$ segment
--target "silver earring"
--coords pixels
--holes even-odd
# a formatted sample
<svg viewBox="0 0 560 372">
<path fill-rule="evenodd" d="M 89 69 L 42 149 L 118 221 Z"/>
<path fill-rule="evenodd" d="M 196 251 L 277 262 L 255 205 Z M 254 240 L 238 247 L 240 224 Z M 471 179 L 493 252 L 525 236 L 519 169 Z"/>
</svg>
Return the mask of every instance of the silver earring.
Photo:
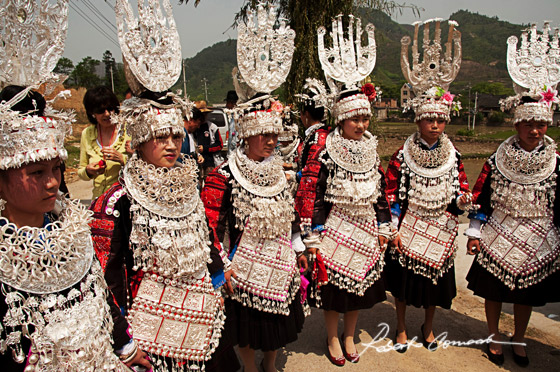
<svg viewBox="0 0 560 372">
<path fill-rule="evenodd" d="M 0 215 L 1 213 L 5 208 L 6 203 L 7 203 L 4 199 L 0 198 Z"/>
</svg>

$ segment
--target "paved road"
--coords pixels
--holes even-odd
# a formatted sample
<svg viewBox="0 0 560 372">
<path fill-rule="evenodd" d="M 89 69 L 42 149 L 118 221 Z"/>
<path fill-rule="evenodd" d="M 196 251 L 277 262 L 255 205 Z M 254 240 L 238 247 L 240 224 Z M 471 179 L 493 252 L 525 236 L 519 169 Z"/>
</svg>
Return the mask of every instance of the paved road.
<svg viewBox="0 0 560 372">
<path fill-rule="evenodd" d="M 514 365 L 509 347 L 503 347 L 507 362 L 501 367 L 497 367 L 487 360 L 484 351 L 485 345 L 453 346 L 433 352 L 426 351 L 419 343 L 404 354 L 399 354 L 395 351 L 383 352 L 382 347 L 388 345 L 394 336 L 396 322 L 392 297 L 388 296 L 388 301 L 378 304 L 372 310 L 361 311 L 356 333 L 357 350 L 362 353 L 360 362 L 356 364 L 347 363 L 343 369 L 332 365 L 325 356 L 325 341 L 326 335 L 321 311 L 314 309 L 307 319 L 299 339 L 279 352 L 276 365 L 279 370 L 289 372 L 364 371 L 427 371 L 431 372 L 448 371 L 542 371 L 551 372 L 560 370 L 560 304 L 557 303 L 534 309 L 527 334 L 528 353 L 531 363 L 529 367 L 524 369 Z M 474 257 L 465 255 L 466 238 L 462 234 L 459 238 L 459 251 L 455 262 L 458 293 L 451 310 L 437 309 L 434 328 L 436 335 L 442 335 L 445 331 L 448 341 L 463 341 L 485 339 L 487 330 L 484 315 L 483 300 L 472 295 L 466 287 L 465 277 Z M 410 338 L 420 336 L 420 327 L 423 322 L 423 311 L 419 309 L 409 308 L 407 312 L 407 325 Z M 91 182 L 79 181 L 69 185 L 70 194 L 88 204 L 91 197 Z M 505 340 L 513 328 L 512 305 L 504 304 L 500 330 Z M 466 224 L 461 224 L 460 233 L 466 229 Z M 372 344 L 374 338 L 379 341 Z"/>
</svg>

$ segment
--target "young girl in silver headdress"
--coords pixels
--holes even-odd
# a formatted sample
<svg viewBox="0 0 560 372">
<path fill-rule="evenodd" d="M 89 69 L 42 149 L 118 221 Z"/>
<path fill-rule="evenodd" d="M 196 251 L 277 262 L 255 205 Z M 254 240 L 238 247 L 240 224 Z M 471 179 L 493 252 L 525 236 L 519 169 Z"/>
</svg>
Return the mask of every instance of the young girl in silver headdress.
<svg viewBox="0 0 560 372">
<path fill-rule="evenodd" d="M 332 363 L 339 366 L 344 365 L 345 359 L 356 364 L 360 359 L 353 341 L 359 310 L 368 309 L 386 299 L 384 285 L 381 276 L 384 264 L 382 254 L 392 236 L 390 209 L 385 193 L 385 178 L 377 152 L 377 138 L 367 131 L 371 115 L 370 103 L 367 96 L 358 90 L 348 90 L 341 95 L 334 106 L 336 129 L 327 136 L 326 144 L 319 156 L 320 166 L 318 170 L 311 224 L 313 232 L 306 237 L 304 241 L 310 253 L 318 262 L 318 272 L 312 285 L 318 288 L 316 305 L 324 311 L 327 334 L 327 355 Z M 340 340 L 337 331 L 340 313 L 344 314 L 344 328 Z M 300 181 L 306 182 L 310 175 Z"/>
<path fill-rule="evenodd" d="M 64 146 L 64 139 L 70 128 L 72 118 L 66 114 L 51 112 L 52 117 L 44 117 L 45 99 L 36 92 L 28 92 L 23 87 L 9 86 L 1 92 L 0 126 L 4 141 L 0 146 L 0 285 L 0 315 L 2 322 L 0 329 L 0 363 L 5 371 L 64 371 L 73 370 L 126 371 L 126 365 L 141 364 L 148 369 L 150 365 L 139 348 L 126 348 L 130 340 L 127 321 L 120 314 L 108 291 L 99 262 L 95 256 L 88 224 L 90 215 L 85 207 L 78 202 L 66 199 L 58 190 L 61 178 L 61 162 L 68 156 Z M 114 352 L 119 351 L 121 361 Z"/>
<path fill-rule="evenodd" d="M 258 106 L 243 115 L 237 123 L 238 135 L 243 142 L 228 159 L 208 176 L 201 194 L 211 226 L 216 230 L 218 240 L 223 241 L 227 225 L 229 229 L 229 256 L 238 283 L 231 298 L 227 300 L 227 317 L 226 329 L 232 330 L 246 371 L 256 371 L 255 350 L 262 350 L 264 354 L 263 367 L 265 371 L 275 371 L 274 365 L 278 349 L 297 339 L 297 334 L 301 331 L 305 317 L 302 298 L 300 294 L 300 268 L 307 269 L 307 260 L 302 254 L 305 249 L 301 240 L 290 188 L 284 172 L 282 159 L 274 153 L 279 133 L 282 129 L 281 112 Z M 264 96 L 267 106 L 270 101 Z"/>
<path fill-rule="evenodd" d="M 386 284 L 395 299 L 397 325 L 394 347 L 397 352 L 405 353 L 408 347 L 408 335 L 405 318 L 406 307 L 410 305 L 425 309 L 425 317 L 419 333 L 423 346 L 434 352 L 438 346 L 433 331 L 433 322 L 436 306 L 449 309 L 456 294 L 454 260 L 457 249 L 456 238 L 458 234 L 458 215 L 471 205 L 469 188 L 460 155 L 444 132 L 446 124 L 450 122 L 450 113 L 461 107 L 452 94 L 446 91 L 458 73 L 461 60 L 460 45 L 460 34 L 455 28 L 458 24 L 449 20 L 449 36 L 441 66 L 430 62 L 441 58 L 433 50 L 440 51 L 440 20 L 432 20 L 424 22 L 424 59 L 421 63 L 416 55 L 411 70 L 408 61 L 408 48 L 403 48 L 401 63 L 403 73 L 414 89 L 415 97 L 407 102 L 407 108 L 413 108 L 418 129 L 393 156 L 387 169 L 388 195 L 394 220 L 399 227 L 400 238 L 396 247 L 386 254 Z M 416 23 L 413 54 L 418 53 L 418 33 L 420 24 Z M 429 39 L 430 23 L 435 23 L 435 38 Z M 410 38 L 404 37 L 401 43 L 406 47 L 410 42 Z M 453 43 L 456 50 L 452 56 Z"/>
<path fill-rule="evenodd" d="M 194 160 L 183 157 L 182 162 L 177 162 L 184 135 L 181 102 L 178 97 L 171 98 L 161 93 L 143 92 L 140 97 L 125 101 L 117 120 L 127 127 L 135 153 L 123 168 L 120 180 L 91 205 L 95 218 L 91 224 L 96 250 L 115 300 L 132 325 L 134 341 L 148 352 L 157 367 L 177 371 L 203 368 L 218 346 L 224 321 L 223 300 L 218 288 L 226 282 L 219 244 L 211 244 L 214 235 L 208 226 L 197 188 L 197 166 Z M 237 360 L 230 347 L 225 362 L 235 366 Z"/>
<path fill-rule="evenodd" d="M 530 40 L 525 30 L 521 50 L 516 51 L 517 38 L 511 37 L 508 41 L 508 68 L 518 94 L 501 101 L 503 109 L 514 109 L 514 124 L 517 134 L 505 140 L 485 164 L 473 189 L 474 202 L 481 207 L 477 213 L 470 213 L 471 222 L 466 234 L 469 238 L 467 248 L 470 253 L 477 255 L 467 275 L 468 287 L 478 296 L 484 298 L 488 333 L 493 340 L 501 341 L 499 324 L 502 302 L 513 303 L 515 330 L 510 340 L 515 363 L 525 368 L 529 363 L 525 347 L 525 335 L 533 307 L 560 301 L 558 286 L 560 282 L 560 196 L 557 184 L 560 171 L 560 164 L 556 143 L 545 134 L 553 119 L 553 107 L 559 103 L 555 89 L 559 81 L 548 73 L 549 69 L 559 69 L 560 65 L 548 56 L 548 48 L 540 48 L 548 42 L 549 24 L 545 23 L 543 36 L 537 34 L 536 25 L 532 25 Z M 505 359 L 502 344 L 494 342 L 487 344 L 488 359 L 498 365 L 503 364 Z M 527 49 L 533 50 L 531 45 L 539 45 L 532 60 L 527 59 Z M 550 61 L 551 65 L 536 63 L 530 70 L 525 66 L 539 60 Z"/>
</svg>

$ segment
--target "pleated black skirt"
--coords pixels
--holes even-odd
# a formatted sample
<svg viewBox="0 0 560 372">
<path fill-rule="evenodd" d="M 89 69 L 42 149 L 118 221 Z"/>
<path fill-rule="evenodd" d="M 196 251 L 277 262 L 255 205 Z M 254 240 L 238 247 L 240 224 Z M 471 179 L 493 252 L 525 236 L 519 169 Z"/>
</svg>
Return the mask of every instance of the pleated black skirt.
<svg viewBox="0 0 560 372">
<path fill-rule="evenodd" d="M 283 347 L 289 343 L 297 340 L 298 334 L 302 330 L 305 317 L 299 294 L 299 292 L 289 306 L 290 312 L 288 316 L 270 313 L 257 310 L 243 305 L 237 301 L 230 299 L 226 299 L 226 324 L 225 326 L 230 333 L 235 343 L 241 347 L 249 347 L 256 350 L 269 351 L 273 351 Z"/>
<path fill-rule="evenodd" d="M 475 295 L 492 301 L 509 303 L 539 307 L 551 302 L 560 302 L 560 271 L 551 274 L 542 281 L 527 288 L 512 290 L 496 277 L 478 263 L 477 259 L 475 258 L 467 275 L 468 288 L 473 291 Z"/>
<path fill-rule="evenodd" d="M 376 281 L 365 291 L 363 296 L 351 293 L 331 283 L 325 285 L 320 287 L 321 304 L 320 308 L 327 311 L 335 311 L 341 313 L 372 308 L 377 303 L 384 301 L 386 298 L 383 276 Z"/>
<path fill-rule="evenodd" d="M 403 267 L 391 254 L 388 249 L 385 258 L 386 265 L 384 270 L 387 290 L 397 299 L 415 307 L 420 308 L 427 308 L 431 306 L 437 306 L 447 309 L 451 308 L 452 301 L 455 297 L 457 292 L 456 287 L 454 266 L 449 269 L 443 276 L 439 278 L 435 284 L 430 278 L 415 273 L 410 269 Z"/>
</svg>

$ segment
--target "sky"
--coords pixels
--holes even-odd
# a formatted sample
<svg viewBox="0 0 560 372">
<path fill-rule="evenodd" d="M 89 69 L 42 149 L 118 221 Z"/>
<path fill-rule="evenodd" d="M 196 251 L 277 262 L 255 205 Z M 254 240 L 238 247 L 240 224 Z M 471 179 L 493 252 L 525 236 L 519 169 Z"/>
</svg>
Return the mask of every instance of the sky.
<svg viewBox="0 0 560 372">
<path fill-rule="evenodd" d="M 551 21 L 551 26 L 560 27 L 560 0 L 405 0 L 396 0 L 397 3 L 414 4 L 423 9 L 419 18 L 414 16 L 410 9 L 405 9 L 402 15 L 397 14 L 392 17 L 399 23 L 409 24 L 415 21 L 439 17 L 445 19 L 458 10 L 467 10 L 517 24 L 535 22 L 541 27 L 544 20 Z M 112 8 L 116 0 L 70 0 L 69 26 L 65 50 L 63 56 L 69 58 L 76 64 L 87 55 L 100 61 L 105 50 L 110 50 L 116 60 L 122 60 L 115 29 L 107 23 L 115 24 L 114 12 Z M 179 0 L 171 0 L 181 42 L 183 58 L 194 57 L 199 51 L 218 42 L 237 37 L 237 31 L 231 27 L 235 15 L 245 0 L 202 0 L 196 9 L 192 0 L 187 4 L 178 5 Z M 109 37 L 105 36 L 87 21 L 97 24 Z M 137 0 L 129 0 L 135 8 Z"/>
</svg>

